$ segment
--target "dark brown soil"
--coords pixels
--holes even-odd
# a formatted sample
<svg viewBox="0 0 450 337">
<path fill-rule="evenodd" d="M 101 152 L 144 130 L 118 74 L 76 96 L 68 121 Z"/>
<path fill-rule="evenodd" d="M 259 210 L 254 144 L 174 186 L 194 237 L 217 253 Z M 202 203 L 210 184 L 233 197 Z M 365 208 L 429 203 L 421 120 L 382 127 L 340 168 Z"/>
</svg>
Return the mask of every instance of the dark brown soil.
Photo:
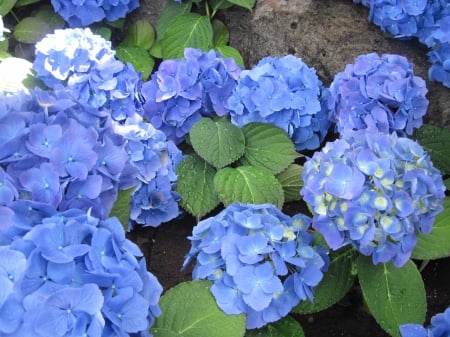
<svg viewBox="0 0 450 337">
<path fill-rule="evenodd" d="M 191 268 L 181 271 L 183 260 L 190 247 L 190 242 L 187 238 L 192 232 L 195 222 L 191 217 L 187 216 L 182 219 L 175 220 L 162 225 L 158 228 L 148 228 L 136 227 L 128 236 L 140 246 L 147 258 L 149 270 L 155 275 L 166 290 L 181 282 L 191 280 Z M 352 290 L 338 303 L 326 310 L 315 314 L 302 316 L 298 315 L 293 316 L 301 323 L 307 337 L 335 337 L 339 336 L 354 337 L 389 337 L 389 335 L 380 328 L 376 322 L 364 308 L 362 299 L 357 283 Z M 450 304 L 450 258 L 432 261 L 423 269 L 422 273 L 426 288 L 428 308 L 426 324 L 429 324 L 430 317 L 445 310 Z M 287 213 L 294 210 L 290 209 Z"/>
</svg>

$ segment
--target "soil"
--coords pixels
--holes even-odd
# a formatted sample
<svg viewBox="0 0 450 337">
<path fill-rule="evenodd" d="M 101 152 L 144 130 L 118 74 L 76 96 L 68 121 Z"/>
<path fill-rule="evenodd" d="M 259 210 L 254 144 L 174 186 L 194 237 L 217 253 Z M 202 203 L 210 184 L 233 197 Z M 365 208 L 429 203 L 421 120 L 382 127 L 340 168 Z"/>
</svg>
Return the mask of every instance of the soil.
<svg viewBox="0 0 450 337">
<path fill-rule="evenodd" d="M 136 227 L 132 232 L 128 233 L 130 239 L 137 243 L 143 251 L 147 259 L 149 270 L 155 275 L 166 290 L 182 282 L 191 280 L 191 268 L 181 271 L 181 267 L 185 256 L 190 247 L 190 241 L 186 238 L 192 234 L 192 229 L 196 222 L 191 216 L 184 216 L 183 218 L 171 221 L 157 228 L 143 227 Z M 387 333 L 383 330 L 366 310 L 363 304 L 362 297 L 357 282 L 349 293 L 339 302 L 330 308 L 321 312 L 309 315 L 294 315 L 303 328 L 306 337 L 336 337 L 340 336 L 353 337 L 390 337 Z M 430 261 L 422 271 L 424 281 L 426 289 L 428 307 L 425 325 L 429 324 L 430 318 L 434 315 L 445 310 L 450 304 L 450 257 L 438 260 Z M 284 211 L 288 214 L 292 214 L 296 209 L 295 205 L 289 205 Z"/>
</svg>

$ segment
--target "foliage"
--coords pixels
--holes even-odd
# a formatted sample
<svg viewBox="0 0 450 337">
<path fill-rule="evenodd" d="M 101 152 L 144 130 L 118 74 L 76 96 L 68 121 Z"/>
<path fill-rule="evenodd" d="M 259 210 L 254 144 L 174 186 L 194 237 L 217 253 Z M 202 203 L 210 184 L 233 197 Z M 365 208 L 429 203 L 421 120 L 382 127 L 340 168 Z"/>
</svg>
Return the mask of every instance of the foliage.
<svg viewBox="0 0 450 337">
<path fill-rule="evenodd" d="M 313 300 L 312 290 L 321 280 L 328 266 L 327 251 L 321 246 L 313 245 L 313 234 L 308 233 L 311 219 L 307 215 L 299 214 L 291 218 L 271 204 L 250 204 L 232 203 L 217 215 L 201 221 L 193 229 L 191 239 L 191 248 L 184 263 L 185 267 L 191 260 L 197 259 L 193 270 L 193 279 L 205 279 L 213 281 L 211 290 L 219 307 L 227 314 L 247 314 L 247 329 L 259 328 L 270 322 L 274 322 L 287 315 L 292 308 L 300 301 Z"/>
<path fill-rule="evenodd" d="M 286 183 L 287 194 L 291 191 L 292 185 L 297 186 L 301 185 L 299 175 L 291 179 L 284 179 L 278 180 L 277 176 L 289 169 L 292 170 L 293 161 L 298 157 L 291 140 L 283 130 L 269 124 L 255 123 L 248 124 L 242 129 L 232 124 L 226 116 L 217 119 L 201 118 L 191 129 L 188 137 L 195 153 L 186 156 L 177 168 L 178 180 L 177 190 L 182 197 L 181 202 L 182 207 L 197 218 L 201 218 L 207 213 L 211 211 L 221 202 L 226 206 L 234 202 L 252 203 L 256 204 L 271 203 L 281 208 L 285 200 L 282 182 Z"/>
</svg>

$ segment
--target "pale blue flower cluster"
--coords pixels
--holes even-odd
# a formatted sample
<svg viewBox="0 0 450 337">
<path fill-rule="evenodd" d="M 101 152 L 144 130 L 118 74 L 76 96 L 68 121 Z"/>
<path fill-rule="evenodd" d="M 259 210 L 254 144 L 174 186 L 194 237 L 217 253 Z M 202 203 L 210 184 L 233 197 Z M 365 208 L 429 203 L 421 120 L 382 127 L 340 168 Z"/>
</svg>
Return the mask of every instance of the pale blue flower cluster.
<svg viewBox="0 0 450 337">
<path fill-rule="evenodd" d="M 327 143 L 321 151 L 316 152 L 305 162 L 303 175 L 304 185 L 300 192 L 313 213 L 312 226 L 323 235 L 330 248 L 337 249 L 351 243 L 362 255 L 371 256 L 374 264 L 392 262 L 399 268 L 407 262 L 417 241 L 417 232 L 427 234 L 431 231 L 436 215 L 442 211 L 445 187 L 439 170 L 434 167 L 428 155 L 420 145 L 411 139 L 400 137 L 395 134 L 381 133 L 363 130 L 345 132 L 345 136 L 335 141 Z"/>
<path fill-rule="evenodd" d="M 310 68 L 299 58 L 292 55 L 282 57 L 264 57 L 253 69 L 242 71 L 237 85 L 228 101 L 232 122 L 240 127 L 252 122 L 258 122 L 269 123 L 279 127 L 288 133 L 298 151 L 318 149 L 330 126 L 328 119 L 328 94 L 318 77 L 314 69 Z"/>
<path fill-rule="evenodd" d="M 168 139 L 173 141 L 177 144 L 184 140 L 184 136 L 189 132 L 191 127 L 203 116 L 222 116 L 228 114 L 228 107 L 227 100 L 236 85 L 241 69 L 232 58 L 224 58 L 217 52 L 213 50 L 206 52 L 191 48 L 186 48 L 182 59 L 171 59 L 162 61 L 157 71 L 152 74 L 151 79 L 142 85 L 142 95 L 145 101 L 144 106 L 144 116 L 158 129 L 162 130 L 166 135 Z"/>
<path fill-rule="evenodd" d="M 371 53 L 358 56 L 353 64 L 348 64 L 343 72 L 337 73 L 329 88 L 334 101 L 334 109 L 331 113 L 330 119 L 336 123 L 336 130 L 340 133 L 350 130 L 368 129 L 388 133 L 396 131 L 399 135 L 411 135 L 414 129 L 420 127 L 423 122 L 423 116 L 426 114 L 429 102 L 426 96 L 427 90 L 425 81 L 420 77 L 415 75 L 413 71 L 413 65 L 403 56 L 392 54 L 384 54 L 380 56 L 375 53 Z"/>
<path fill-rule="evenodd" d="M 400 326 L 401 337 L 446 337 L 450 336 L 450 307 L 443 312 L 444 313 L 439 313 L 432 317 L 430 326 L 426 328 L 421 325 L 415 324 L 404 324 Z"/>
<path fill-rule="evenodd" d="M 2 226 L 22 225 L 27 222 L 32 226 L 22 237 L 15 237 L 10 244 L 0 246 L 0 336 L 21 337 L 27 336 L 48 337 L 88 336 L 95 337 L 128 337 L 149 336 L 148 330 L 161 311 L 158 304 L 162 288 L 155 276 L 147 271 L 145 258 L 139 248 L 125 237 L 125 233 L 119 221 L 115 218 L 100 220 L 83 211 L 75 209 L 63 212 L 55 212 L 49 216 L 30 222 L 26 214 L 16 214 L 15 218 L 3 218 Z"/>
<path fill-rule="evenodd" d="M 108 21 L 114 21 L 125 18 L 126 15 L 135 9 L 139 7 L 139 0 L 91 0 L 87 1 L 71 0 L 51 0 L 51 3 L 56 13 L 57 13 L 72 27 L 85 27 L 105 19 Z"/>
<path fill-rule="evenodd" d="M 234 203 L 215 216 L 200 221 L 194 228 L 190 239 L 192 245 L 184 263 L 185 267 L 194 257 L 196 261 L 193 271 L 193 279 L 205 279 L 213 281 L 211 291 L 221 309 L 228 314 L 246 313 L 247 317 L 247 328 L 251 329 L 260 327 L 286 316 L 299 301 L 313 300 L 313 289 L 322 280 L 323 272 L 327 270 L 329 262 L 327 252 L 324 248 L 312 245 L 313 234 L 309 233 L 310 218 L 302 214 L 291 217 L 283 213 L 273 205 L 267 204 L 258 205 Z"/>
<path fill-rule="evenodd" d="M 429 79 L 443 83 L 444 86 L 450 87 L 450 6 L 449 0 L 436 0 L 432 1 L 422 0 L 353 0 L 354 3 L 361 3 L 370 8 L 369 20 L 373 22 L 380 27 L 383 31 L 388 33 L 394 37 L 403 39 L 416 38 L 422 43 L 429 47 L 429 61 L 433 64 L 429 70 Z"/>
<path fill-rule="evenodd" d="M 88 28 L 77 28 L 71 29 L 55 30 L 53 34 L 49 34 L 36 44 L 36 53 L 33 65 L 37 77 L 43 81 L 48 87 L 54 89 L 58 86 L 62 85 L 69 88 L 75 100 L 89 110 L 93 110 L 97 113 L 111 114 L 115 120 L 123 120 L 142 110 L 137 94 L 141 81 L 141 75 L 135 72 L 131 64 L 125 64 L 115 58 L 115 53 L 111 48 L 111 42 L 94 33 Z"/>
</svg>

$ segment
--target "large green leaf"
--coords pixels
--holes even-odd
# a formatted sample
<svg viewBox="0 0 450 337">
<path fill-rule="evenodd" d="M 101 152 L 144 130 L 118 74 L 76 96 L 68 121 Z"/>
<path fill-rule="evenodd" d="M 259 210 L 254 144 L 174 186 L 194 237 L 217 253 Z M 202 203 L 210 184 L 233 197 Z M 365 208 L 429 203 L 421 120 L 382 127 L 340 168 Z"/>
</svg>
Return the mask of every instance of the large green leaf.
<svg viewBox="0 0 450 337">
<path fill-rule="evenodd" d="M 168 290 L 160 299 L 159 304 L 162 312 L 161 316 L 157 317 L 153 326 L 150 331 L 155 337 L 200 337 L 204 336 L 225 337 L 242 337 L 245 333 L 245 315 L 227 315 L 218 307 L 210 291 L 212 283 L 208 281 L 188 281 L 180 284 Z"/>
<path fill-rule="evenodd" d="M 423 324 L 426 312 L 426 295 L 423 280 L 415 264 L 410 260 L 401 268 L 397 268 L 391 263 L 373 265 L 371 258 L 360 255 L 357 260 L 357 271 L 360 285 L 366 303 L 371 313 L 380 326 L 390 334 L 395 337 L 400 337 L 399 329 L 399 325 L 409 323 Z"/>
<path fill-rule="evenodd" d="M 148 51 L 142 48 L 134 46 L 119 46 L 116 50 L 116 54 L 117 58 L 124 62 L 128 62 L 132 64 L 135 70 L 142 73 L 143 80 L 147 80 L 151 73 L 153 69 L 155 63 L 154 59 L 148 52 Z"/>
<path fill-rule="evenodd" d="M 270 203 L 281 209 L 284 202 L 284 196 L 282 186 L 272 173 L 264 169 L 260 169 L 250 166 L 240 166 L 236 168 L 227 167 L 219 170 L 214 178 L 214 185 L 220 199 L 226 207 L 229 203 L 238 202 L 257 204 Z"/>
<path fill-rule="evenodd" d="M 141 49 L 148 50 L 153 44 L 155 40 L 155 32 L 151 24 L 147 20 L 141 19 L 132 23 L 129 28 L 126 35 L 121 44 L 121 45 L 128 46 L 140 47 Z"/>
<path fill-rule="evenodd" d="M 4 16 L 11 11 L 11 10 L 15 5 L 17 1 L 18 0 L 0 0 L 0 15 Z"/>
<path fill-rule="evenodd" d="M 282 319 L 275 323 L 271 323 L 260 329 L 250 330 L 245 334 L 245 337 L 305 337 L 303 329 L 297 320 L 296 320 L 290 316 L 286 316 L 286 317 Z"/>
<path fill-rule="evenodd" d="M 444 209 L 436 218 L 431 233 L 427 234 L 419 234 L 417 244 L 412 254 L 412 258 L 424 260 L 436 259 L 450 256 L 450 198 L 446 198 L 444 201 Z"/>
<path fill-rule="evenodd" d="M 17 24 L 14 29 L 13 36 L 17 41 L 24 43 L 35 43 L 42 39 L 45 35 L 51 32 L 51 28 L 43 18 L 35 17 L 26 17 Z"/>
<path fill-rule="evenodd" d="M 209 118 L 202 118 L 192 126 L 189 135 L 191 143 L 196 153 L 210 164 L 217 168 L 221 168 L 232 163 L 241 157 L 245 148 L 245 140 L 244 135 L 241 129 L 233 124 L 226 118 L 213 119 Z"/>
<path fill-rule="evenodd" d="M 288 168 L 276 175 L 276 177 L 282 185 L 284 192 L 285 198 L 285 202 L 293 201 L 301 199 L 300 193 L 300 189 L 303 187 L 304 183 L 302 178 L 303 166 L 294 163 L 288 166 Z"/>
<path fill-rule="evenodd" d="M 156 27 L 157 39 L 162 39 L 167 29 L 173 20 L 175 20 L 177 17 L 190 12 L 192 7 L 192 2 L 190 1 L 180 3 L 173 1 L 167 1 L 165 6 L 159 15 Z"/>
<path fill-rule="evenodd" d="M 118 196 L 116 200 L 110 213 L 110 216 L 114 216 L 118 218 L 126 231 L 130 218 L 130 205 L 131 195 L 135 189 L 134 187 L 126 190 L 121 190 L 118 192 Z"/>
<path fill-rule="evenodd" d="M 314 302 L 306 301 L 300 302 L 292 311 L 302 314 L 307 314 L 321 311 L 330 307 L 343 298 L 354 284 L 356 277 L 354 270 L 356 257 L 359 256 L 353 248 L 345 247 L 332 253 L 329 270 L 325 272 L 322 280 L 314 290 Z"/>
<path fill-rule="evenodd" d="M 255 0 L 227 0 L 230 2 L 238 6 L 246 8 L 250 10 L 254 7 L 255 3 Z"/>
<path fill-rule="evenodd" d="M 205 51 L 211 46 L 213 33 L 211 23 L 207 17 L 196 13 L 186 13 L 175 18 L 167 28 L 162 39 L 160 41 L 163 59 L 175 59 L 183 57 L 185 48 L 197 48 Z"/>
<path fill-rule="evenodd" d="M 225 58 L 233 58 L 236 63 L 237 64 L 243 68 L 244 68 L 244 62 L 242 56 L 238 50 L 233 47 L 226 45 L 217 45 L 213 48 L 217 51 Z"/>
<path fill-rule="evenodd" d="M 221 21 L 217 19 L 213 19 L 212 21 L 213 35 L 213 46 L 227 45 L 229 41 L 229 31 L 226 25 Z"/>
<path fill-rule="evenodd" d="M 284 170 L 299 156 L 293 143 L 285 131 L 279 128 L 270 124 L 264 123 L 252 123 L 245 125 L 242 129 L 245 136 L 245 151 L 241 161 L 242 165 L 249 165 L 264 168 L 276 174 Z"/>
<path fill-rule="evenodd" d="M 450 146 L 442 146 L 445 144 L 450 144 L 450 132 L 440 127 L 434 125 L 430 125 L 426 124 L 428 125 L 424 125 L 414 133 L 414 137 L 422 146 L 422 147 L 428 151 L 435 166 L 440 169 L 443 175 L 450 175 Z"/>
<path fill-rule="evenodd" d="M 40 8 L 39 9 L 34 16 L 46 22 L 46 23 L 50 28 L 51 31 L 54 31 L 56 29 L 60 29 L 64 28 L 65 24 L 65 22 L 63 18 L 54 11 L 53 7 L 49 6 L 45 6 Z"/>
<path fill-rule="evenodd" d="M 177 191 L 182 197 L 180 205 L 188 212 L 198 218 L 199 218 L 215 208 L 220 202 L 217 194 L 214 188 L 214 177 L 216 173 L 215 168 L 196 155 L 190 155 L 184 157 L 177 167 L 176 172 L 178 176 L 177 187 Z"/>
</svg>

